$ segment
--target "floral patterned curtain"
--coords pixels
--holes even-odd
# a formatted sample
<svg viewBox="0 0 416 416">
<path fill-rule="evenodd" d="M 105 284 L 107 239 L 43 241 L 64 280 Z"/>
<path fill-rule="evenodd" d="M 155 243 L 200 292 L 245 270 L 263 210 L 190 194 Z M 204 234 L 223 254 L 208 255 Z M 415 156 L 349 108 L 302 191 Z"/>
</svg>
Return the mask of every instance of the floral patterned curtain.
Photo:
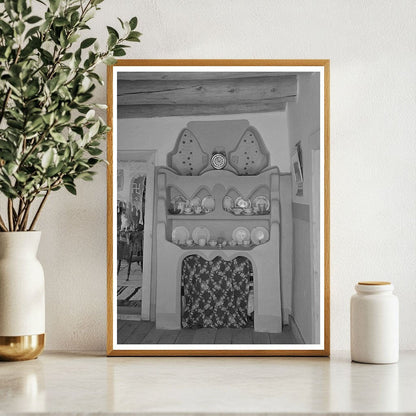
<svg viewBox="0 0 416 416">
<path fill-rule="evenodd" d="M 248 316 L 247 312 L 249 292 L 249 283 L 252 267 L 250 260 L 244 257 L 238 257 L 230 261 L 217 257 L 211 261 L 206 260 L 198 255 L 192 255 L 185 258 L 182 265 L 182 278 L 184 301 L 182 317 L 182 328 L 242 328 L 248 326 Z"/>
</svg>

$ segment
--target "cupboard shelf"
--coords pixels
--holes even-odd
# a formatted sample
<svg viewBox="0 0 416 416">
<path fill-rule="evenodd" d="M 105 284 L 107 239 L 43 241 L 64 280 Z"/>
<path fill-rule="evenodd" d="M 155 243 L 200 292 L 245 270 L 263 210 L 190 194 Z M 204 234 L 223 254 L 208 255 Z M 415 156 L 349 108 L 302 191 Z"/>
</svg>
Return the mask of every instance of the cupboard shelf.
<svg viewBox="0 0 416 416">
<path fill-rule="evenodd" d="M 202 221 L 209 220 L 229 220 L 233 221 L 260 220 L 270 220 L 271 217 L 270 214 L 248 215 L 236 215 L 225 213 L 221 215 L 214 213 L 206 213 L 208 214 L 182 215 L 178 215 L 168 214 L 166 218 L 169 220 L 198 220 Z"/>
<path fill-rule="evenodd" d="M 232 246 L 228 245 L 221 248 L 217 246 L 213 247 L 209 246 L 208 244 L 204 246 L 200 246 L 196 243 L 191 246 L 187 246 L 186 244 L 177 244 L 169 240 L 168 240 L 170 244 L 176 247 L 185 251 L 196 251 L 200 252 L 207 251 L 211 252 L 215 251 L 220 253 L 226 251 L 229 255 L 231 251 L 236 253 L 245 251 L 244 252 L 253 250 L 260 247 L 264 247 L 269 245 L 270 240 L 264 242 L 260 244 L 255 244 L 253 243 L 249 246 L 240 245 Z"/>
</svg>

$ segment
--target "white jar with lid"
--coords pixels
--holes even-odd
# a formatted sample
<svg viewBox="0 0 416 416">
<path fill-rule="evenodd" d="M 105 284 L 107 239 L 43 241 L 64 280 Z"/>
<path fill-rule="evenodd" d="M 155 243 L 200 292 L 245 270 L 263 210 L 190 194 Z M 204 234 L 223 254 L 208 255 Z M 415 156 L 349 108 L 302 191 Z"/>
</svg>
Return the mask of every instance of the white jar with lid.
<svg viewBox="0 0 416 416">
<path fill-rule="evenodd" d="M 398 361 L 399 355 L 399 314 L 398 299 L 393 293 L 394 286 L 389 282 L 371 282 L 359 282 L 355 287 L 357 293 L 351 297 L 351 322 L 351 357 L 352 361 L 367 363 L 382 364 L 394 363 Z"/>
</svg>

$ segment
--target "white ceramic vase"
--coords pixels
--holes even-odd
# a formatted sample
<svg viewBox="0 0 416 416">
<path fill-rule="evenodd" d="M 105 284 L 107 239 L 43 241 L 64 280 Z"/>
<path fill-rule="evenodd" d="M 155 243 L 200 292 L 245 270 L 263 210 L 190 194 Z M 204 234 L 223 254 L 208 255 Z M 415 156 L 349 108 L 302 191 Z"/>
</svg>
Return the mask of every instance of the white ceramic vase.
<svg viewBox="0 0 416 416">
<path fill-rule="evenodd" d="M 36 256 L 41 236 L 41 231 L 30 231 L 26 232 L 0 232 L 0 360 L 24 360 L 36 358 L 42 352 L 44 345 L 45 323 L 45 300 L 44 277 L 43 269 Z"/>
</svg>

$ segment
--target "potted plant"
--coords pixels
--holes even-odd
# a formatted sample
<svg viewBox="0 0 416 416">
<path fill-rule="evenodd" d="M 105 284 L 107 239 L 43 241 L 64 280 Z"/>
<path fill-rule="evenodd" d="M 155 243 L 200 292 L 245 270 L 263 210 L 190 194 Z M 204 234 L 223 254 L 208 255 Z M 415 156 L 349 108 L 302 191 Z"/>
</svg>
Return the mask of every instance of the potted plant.
<svg viewBox="0 0 416 416">
<path fill-rule="evenodd" d="M 39 0 L 41 13 L 36 14 L 27 0 L 0 0 L 0 253 L 0 359 L 16 360 L 34 358 L 42 351 L 44 342 L 44 285 L 43 270 L 36 257 L 40 234 L 36 229 L 37 221 L 51 192 L 64 189 L 76 195 L 76 179 L 93 180 L 94 166 L 102 161 L 100 145 L 105 138 L 109 127 L 95 111 L 106 106 L 91 102 L 96 85 L 104 83 L 96 71 L 98 63 L 115 64 L 116 57 L 125 55 L 128 42 L 139 42 L 140 33 L 136 31 L 137 17 L 122 23 L 120 31 L 108 26 L 108 38 L 105 50 L 101 51 L 94 37 L 82 36 L 89 31 L 88 23 L 103 0 Z"/>
</svg>

